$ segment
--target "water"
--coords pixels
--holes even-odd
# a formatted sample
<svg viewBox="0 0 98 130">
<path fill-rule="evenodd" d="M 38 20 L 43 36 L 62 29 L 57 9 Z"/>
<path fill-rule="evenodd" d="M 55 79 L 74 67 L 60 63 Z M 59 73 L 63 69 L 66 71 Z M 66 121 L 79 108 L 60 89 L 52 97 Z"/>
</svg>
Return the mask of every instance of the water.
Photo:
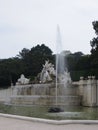
<svg viewBox="0 0 98 130">
<path fill-rule="evenodd" d="M 71 84 L 71 82 L 70 73 L 68 73 L 67 66 L 65 62 L 65 54 L 63 52 L 63 48 L 61 36 L 60 29 L 59 25 L 57 25 L 57 29 L 56 44 L 56 95 L 55 93 L 56 97 L 56 105 L 58 105 L 58 97 L 57 99 L 58 95 L 58 89 L 57 91 L 60 82 L 60 84 L 64 84 L 64 87 L 70 86 Z"/>
<path fill-rule="evenodd" d="M 78 120 L 98 120 L 98 108 L 80 107 L 73 107 L 75 106 L 67 107 L 69 106 L 63 107 L 62 105 L 62 107 L 64 110 L 64 112 L 54 113 L 48 113 L 49 106 L 16 106 L 0 104 L 0 113 L 10 114 L 24 116 L 39 118 L 49 119 L 58 120 L 69 120 L 67 119 L 75 120 L 73 119 Z"/>
<path fill-rule="evenodd" d="M 58 95 L 57 94 L 58 80 L 58 76 L 59 74 L 64 72 L 64 67 L 65 69 L 64 64 L 64 57 L 65 56 L 61 55 L 62 49 L 62 42 L 61 37 L 60 28 L 58 24 L 57 26 L 57 30 L 56 43 L 56 106 L 58 104 L 57 97 Z"/>
<path fill-rule="evenodd" d="M 56 70 L 57 74 L 56 72 L 58 78 L 58 74 L 63 73 L 64 73 L 65 69 L 65 62 L 63 52 L 62 54 L 63 48 L 62 50 L 63 46 L 62 48 L 62 43 L 60 29 L 59 24 L 57 27 L 57 32 L 56 45 Z"/>
</svg>

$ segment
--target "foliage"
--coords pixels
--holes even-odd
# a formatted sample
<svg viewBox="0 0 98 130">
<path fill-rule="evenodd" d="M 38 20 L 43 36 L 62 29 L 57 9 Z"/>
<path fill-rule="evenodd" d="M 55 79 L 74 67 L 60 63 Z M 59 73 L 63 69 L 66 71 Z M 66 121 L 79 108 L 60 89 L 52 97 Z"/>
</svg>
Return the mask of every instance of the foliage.
<svg viewBox="0 0 98 130">
<path fill-rule="evenodd" d="M 96 34 L 98 35 L 98 21 L 94 21 L 92 22 L 93 28 L 94 29 Z"/>
<path fill-rule="evenodd" d="M 6 86 L 11 84 L 11 82 L 15 83 L 18 77 L 22 72 L 23 71 L 22 64 L 21 60 L 17 58 L 8 58 L 10 59 L 6 59 L 0 60 L 0 86 L 4 86 L 2 85 Z"/>
<path fill-rule="evenodd" d="M 45 62 L 45 60 L 49 60 L 52 61 L 53 59 L 52 52 L 48 47 L 43 44 L 42 45 L 38 45 L 32 48 L 30 48 L 32 49 L 28 51 L 27 49 L 23 49 L 20 53 L 20 57 L 21 57 L 25 67 L 24 70 L 24 74 L 28 76 L 32 75 L 35 76 L 41 71 L 42 67 L 42 66 Z"/>
<path fill-rule="evenodd" d="M 72 80 L 75 81 L 79 80 L 80 78 L 80 76 L 82 76 L 86 77 L 90 74 L 88 73 L 90 69 L 90 55 L 84 55 L 83 53 L 77 52 L 73 54 L 71 54 L 68 56 L 67 57 L 66 61 L 67 59 L 67 63 L 68 69 L 71 75 Z"/>
<path fill-rule="evenodd" d="M 10 58 L 6 59 L 1 59 L 0 62 L 0 87 L 4 86 L 8 86 L 12 84 L 10 83 L 13 82 L 15 84 L 17 80 L 20 76 L 20 74 L 24 73 L 23 74 L 28 78 L 32 78 L 33 80 L 35 76 L 41 71 L 42 67 L 42 66 L 45 62 L 45 60 L 49 60 L 49 61 L 53 62 L 53 58 L 54 60 L 52 53 L 51 49 L 50 49 L 46 46 L 43 44 L 42 45 L 38 45 L 32 48 L 31 49 L 31 50 L 24 48 L 21 52 L 20 51 L 18 56 L 17 54 L 17 57 Z"/>
<path fill-rule="evenodd" d="M 70 54 L 65 57 L 68 70 L 70 71 L 75 70 L 76 66 L 78 62 L 81 58 L 83 54 L 82 52 L 76 52 L 72 54 Z"/>
<path fill-rule="evenodd" d="M 92 46 L 91 51 L 91 66 L 92 68 L 96 68 L 97 70 L 98 66 L 98 21 L 95 21 L 91 24 L 93 24 L 93 27 L 97 36 L 97 37 L 92 39 L 90 42 L 91 48 Z"/>
</svg>

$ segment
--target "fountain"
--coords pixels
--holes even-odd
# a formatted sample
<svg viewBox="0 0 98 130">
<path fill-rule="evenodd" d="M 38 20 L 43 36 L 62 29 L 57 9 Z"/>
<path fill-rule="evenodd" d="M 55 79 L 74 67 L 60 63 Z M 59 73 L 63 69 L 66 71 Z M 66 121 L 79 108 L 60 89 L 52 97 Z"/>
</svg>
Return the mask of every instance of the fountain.
<svg viewBox="0 0 98 130">
<path fill-rule="evenodd" d="M 56 111 L 60 111 L 60 106 L 67 106 L 65 105 L 72 106 L 76 106 L 80 105 L 81 98 L 80 97 L 78 94 L 78 90 L 77 86 L 74 85 L 73 87 L 72 83 L 71 78 L 66 66 L 65 65 L 65 56 L 62 52 L 61 45 L 62 47 L 61 43 L 60 30 L 58 25 L 57 30 L 57 45 L 56 64 L 56 70 L 54 69 L 54 65 L 48 61 L 45 61 L 45 63 L 43 66 L 43 68 L 39 76 L 39 80 L 38 82 L 34 84 L 27 84 L 27 82 L 29 83 L 29 79 L 25 78 L 22 74 L 21 76 L 18 80 L 18 82 L 14 88 L 13 93 L 13 94 L 11 97 L 10 102 L 11 104 L 32 105 L 47 105 L 51 107 Z M 55 110 L 54 108 L 55 106 Z M 50 109 L 49 111 L 51 111 Z"/>
<path fill-rule="evenodd" d="M 56 90 L 55 83 L 56 72 L 53 64 L 49 63 L 49 61 L 46 61 L 40 74 L 40 78 L 39 83 L 35 84 L 31 84 L 23 83 L 23 79 L 26 79 L 27 81 L 27 78 L 22 78 L 18 79 L 18 82 L 16 86 L 14 86 L 13 93 L 10 99 L 10 103 L 20 105 L 18 104 L 25 105 L 44 105 L 53 106 L 72 105 L 76 105 L 76 106 L 80 104 L 80 99 L 78 95 L 77 94 L 77 87 L 74 87 L 68 86 L 72 84 L 71 83 L 70 74 L 68 72 L 64 72 L 64 74 L 62 74 L 58 75 L 58 81 L 59 83 L 57 85 L 57 98 L 55 95 Z M 56 97 L 58 102 L 55 101 L 55 99 Z M 66 83 L 66 87 L 65 85 Z"/>
<path fill-rule="evenodd" d="M 11 95 L 9 100 L 5 100 L 5 104 L 6 102 L 8 106 L 13 107 L 14 109 L 11 108 L 11 112 L 13 112 L 13 110 L 15 110 L 15 115 L 18 111 L 21 116 L 23 112 L 23 115 L 32 116 L 44 118 L 53 119 L 98 119 L 98 114 L 96 118 L 96 109 L 98 112 L 98 109 L 87 108 L 88 106 L 90 107 L 94 107 L 98 106 L 98 80 L 96 80 L 94 76 L 87 76 L 89 77 L 85 79 L 82 77 L 80 77 L 80 81 L 74 82 L 72 82 L 71 78 L 65 63 L 65 59 L 66 55 L 62 51 L 61 39 L 59 25 L 57 28 L 57 42 L 56 63 L 56 71 L 54 65 L 47 60 L 43 66 L 42 70 L 36 79 L 38 79 L 38 81 L 33 84 L 30 84 L 30 79 L 24 78 L 26 77 L 22 74 L 20 77 L 17 81 L 16 86 L 15 86 L 10 87 L 12 88 Z M 83 106 L 87 106 L 84 109 Z M 56 112 L 61 112 L 59 113 L 54 113 Z M 19 109 L 22 108 L 22 111 Z M 47 108 L 48 114 L 46 111 Z M 43 110 L 41 109 L 43 106 Z M 82 107 L 79 106 L 83 105 L 82 106 Z M 64 111 L 64 112 L 61 111 L 65 110 Z M 29 113 L 28 111 L 29 108 Z M 53 113 L 48 113 L 51 112 Z"/>
</svg>

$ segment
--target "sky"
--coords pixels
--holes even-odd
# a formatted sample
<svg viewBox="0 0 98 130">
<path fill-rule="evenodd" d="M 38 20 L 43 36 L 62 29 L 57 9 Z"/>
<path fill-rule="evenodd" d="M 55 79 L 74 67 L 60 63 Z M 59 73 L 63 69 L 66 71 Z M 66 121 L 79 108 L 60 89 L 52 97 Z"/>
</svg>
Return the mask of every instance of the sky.
<svg viewBox="0 0 98 130">
<path fill-rule="evenodd" d="M 62 44 L 63 50 L 69 50 L 73 53 L 79 51 L 83 52 L 85 54 L 90 54 L 91 47 L 90 45 L 90 41 L 94 38 L 92 37 L 96 37 L 92 24 L 93 21 L 98 20 L 98 0 L 0 0 L 0 59 L 5 58 L 13 57 L 17 55 L 24 48 L 30 49 L 38 44 L 44 44 L 50 48 L 55 54 L 56 50 L 56 37 L 57 25 L 59 25 L 62 40 Z"/>
</svg>

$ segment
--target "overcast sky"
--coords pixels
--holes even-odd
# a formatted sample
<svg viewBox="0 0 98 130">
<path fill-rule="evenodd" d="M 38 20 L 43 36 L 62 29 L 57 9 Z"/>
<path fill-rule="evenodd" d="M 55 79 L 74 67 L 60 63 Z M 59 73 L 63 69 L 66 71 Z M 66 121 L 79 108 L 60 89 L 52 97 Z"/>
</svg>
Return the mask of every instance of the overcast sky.
<svg viewBox="0 0 98 130">
<path fill-rule="evenodd" d="M 27 48 L 29 49 L 34 46 L 44 43 L 47 46 L 51 48 L 54 53 L 55 51 L 57 23 L 58 25 L 59 23 L 62 40 L 64 50 L 69 50 L 73 53 L 74 52 L 81 51 L 85 54 L 89 54 L 91 49 L 90 44 L 90 39 L 91 41 L 94 36 L 96 36 L 94 31 L 93 28 L 92 23 L 94 20 L 98 20 L 98 0 L 0 0 L 0 58 L 7 58 L 16 56 L 23 48 Z"/>
</svg>

